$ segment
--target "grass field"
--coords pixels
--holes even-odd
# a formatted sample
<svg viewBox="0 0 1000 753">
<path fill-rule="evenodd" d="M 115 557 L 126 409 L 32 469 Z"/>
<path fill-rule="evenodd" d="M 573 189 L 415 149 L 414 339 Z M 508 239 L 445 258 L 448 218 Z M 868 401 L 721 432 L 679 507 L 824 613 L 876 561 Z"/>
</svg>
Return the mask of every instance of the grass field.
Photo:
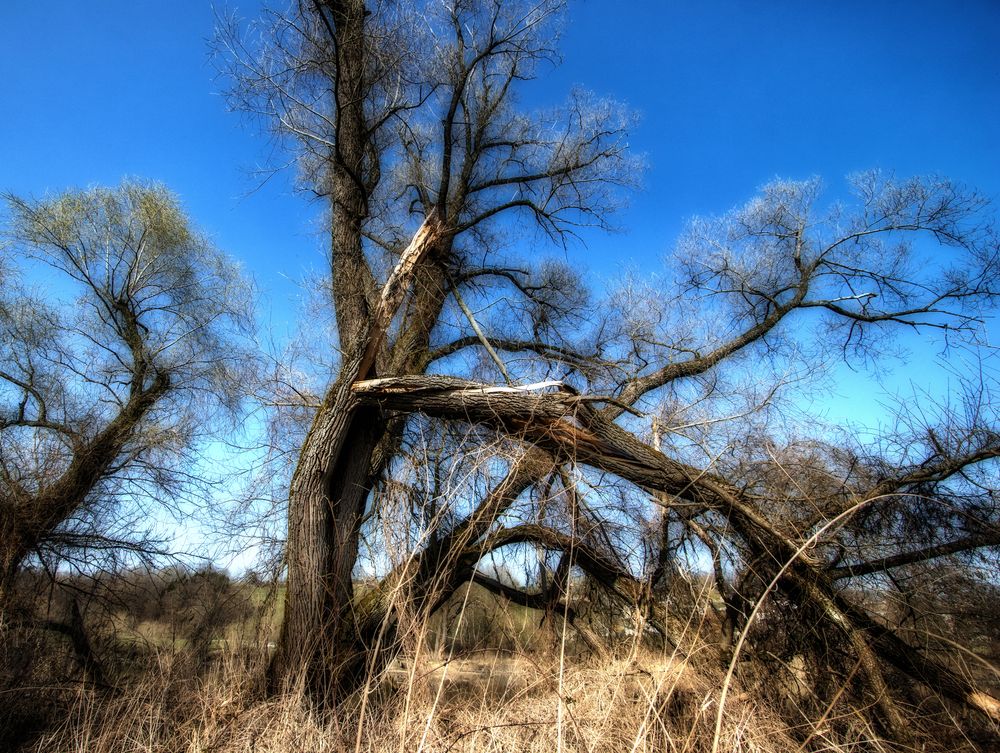
<svg viewBox="0 0 1000 753">
<path fill-rule="evenodd" d="M 162 598 L 130 615 L 121 611 L 89 626 L 96 650 L 105 658 L 108 680 L 124 690 L 82 685 L 64 642 L 50 635 L 32 637 L 46 644 L 33 646 L 25 635 L 22 648 L 45 657 L 64 656 L 63 665 L 27 665 L 19 693 L 0 698 L 0 750 L 112 753 L 290 753 L 294 751 L 540 753 L 548 751 L 710 753 L 862 753 L 903 752 L 885 741 L 862 706 L 847 702 L 849 677 L 831 703 L 816 704 L 818 679 L 798 656 L 771 662 L 739 661 L 728 687 L 709 588 L 700 592 L 700 602 L 671 628 L 676 646 L 638 629 L 623 616 L 617 624 L 595 625 L 609 649 L 597 656 L 563 623 L 541 622 L 541 613 L 507 603 L 476 585 L 462 590 L 429 621 L 408 626 L 403 651 L 355 697 L 328 713 L 314 711 L 298 695 L 264 696 L 261 681 L 280 626 L 282 586 L 235 584 L 218 604 L 194 604 Z M 960 721 L 943 719 L 940 751 L 989 750 L 955 734 Z M 913 707 L 913 719 L 928 723 L 927 709 Z"/>
</svg>

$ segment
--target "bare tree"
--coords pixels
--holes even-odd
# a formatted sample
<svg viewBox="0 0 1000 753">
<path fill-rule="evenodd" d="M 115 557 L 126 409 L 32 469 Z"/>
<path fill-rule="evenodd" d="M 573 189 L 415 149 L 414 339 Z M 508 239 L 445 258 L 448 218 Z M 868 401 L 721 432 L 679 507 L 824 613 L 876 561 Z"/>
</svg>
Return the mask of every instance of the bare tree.
<svg viewBox="0 0 1000 753">
<path fill-rule="evenodd" d="M 824 208 L 819 182 L 775 182 L 744 207 L 690 224 L 666 275 L 652 288 L 633 282 L 595 307 L 570 268 L 517 262 L 503 243 L 516 226 L 498 222 L 506 216 L 565 244 L 578 224 L 604 225 L 633 167 L 624 143 L 630 119 L 615 106 L 578 93 L 559 111 L 528 116 L 515 109 L 517 85 L 552 55 L 546 30 L 560 9 L 559 3 L 454 2 L 424 7 L 319 1 L 298 4 L 292 16 L 273 15 L 264 41 L 229 25 L 219 37 L 233 64 L 235 105 L 266 115 L 278 134 L 300 144 L 305 182 L 330 201 L 331 296 L 341 357 L 327 377 L 290 484 L 287 545 L 288 585 L 282 640 L 271 667 L 274 688 L 303 684 L 317 702 L 336 702 L 398 647 L 393 611 L 431 612 L 470 579 L 543 610 L 567 597 L 557 584 L 535 594 L 488 577 L 477 565 L 491 554 L 528 543 L 561 558 L 556 573 L 579 567 L 621 603 L 640 602 L 670 571 L 683 546 L 702 547 L 712 558 L 735 649 L 746 639 L 750 618 L 772 591 L 816 615 L 826 636 L 857 659 L 857 693 L 877 705 L 885 729 L 901 740 L 911 735 L 885 672 L 903 672 L 951 700 L 997 720 L 1000 710 L 994 697 L 913 646 L 841 583 L 917 561 L 996 547 L 995 484 L 985 478 L 1000 449 L 985 402 L 945 437 L 930 429 L 906 451 L 860 452 L 816 443 L 782 449 L 754 427 L 784 382 L 812 375 L 835 355 L 876 365 L 899 329 L 938 332 L 949 347 L 979 346 L 983 311 L 998 297 L 998 247 L 982 198 L 946 180 L 864 174 L 852 177 L 853 201 Z M 414 512 L 412 549 L 363 600 L 352 593 L 363 541 L 389 499 L 413 496 L 372 493 L 404 478 L 417 426 L 416 413 L 463 429 L 450 468 L 468 463 L 470 442 L 505 448 L 469 475 L 461 492 Z M 901 560 L 876 559 L 859 520 L 920 497 L 957 510 L 949 525 L 925 524 L 930 542 L 907 554 L 892 524 L 877 529 Z M 642 529 L 658 528 L 654 556 L 639 573 L 635 555 L 649 542 Z M 752 390 L 733 393 L 741 378 Z"/>
<path fill-rule="evenodd" d="M 240 332 L 249 326 L 248 287 L 234 264 L 191 228 L 175 197 L 160 185 L 127 181 L 114 189 L 94 188 L 37 200 L 5 194 L 10 215 L 5 232 L 5 260 L 13 263 L 0 300 L 0 604 L 5 607 L 19 569 L 29 558 L 74 558 L 81 554 L 91 568 L 99 556 L 124 550 L 148 552 L 152 543 L 140 538 L 155 504 L 180 504 L 182 490 L 193 489 L 203 469 L 188 451 L 215 423 L 237 408 L 242 397 L 237 377 L 248 366 Z"/>
<path fill-rule="evenodd" d="M 433 361 L 466 345 L 436 354 L 431 350 L 432 334 L 448 316 L 446 304 L 458 288 L 500 280 L 534 310 L 537 336 L 516 344 L 519 349 L 541 349 L 545 321 L 558 319 L 560 275 L 535 282 L 528 273 L 494 261 L 488 252 L 498 246 L 496 219 L 518 211 L 553 237 L 564 238 L 578 224 L 603 223 L 609 207 L 607 186 L 628 180 L 631 165 L 625 150 L 625 119 L 608 103 L 591 103 L 578 94 L 562 110 L 535 117 L 520 116 L 510 104 L 514 86 L 550 55 L 546 31 L 559 3 L 518 6 L 458 2 L 430 7 L 416 19 L 406 11 L 386 8 L 370 14 L 361 2 L 300 3 L 293 18 L 274 17 L 268 45 L 254 49 L 231 28 L 221 39 L 236 60 L 236 103 L 270 115 L 281 134 L 291 134 L 303 144 L 305 175 L 331 202 L 331 286 L 342 362 L 313 422 L 291 484 L 287 551 L 289 584 L 282 641 L 273 668 L 278 683 L 304 675 L 316 697 L 335 697 L 337 686 L 352 687 L 365 660 L 352 615 L 352 579 L 361 525 L 373 481 L 389 466 L 402 425 L 389 426 L 377 411 L 359 406 L 350 386 L 369 375 L 420 373 Z M 412 215 L 426 219 L 408 246 L 405 229 Z M 401 323 L 382 344 L 402 304 Z M 380 280 L 379 271 L 394 265 L 394 271 Z"/>
</svg>

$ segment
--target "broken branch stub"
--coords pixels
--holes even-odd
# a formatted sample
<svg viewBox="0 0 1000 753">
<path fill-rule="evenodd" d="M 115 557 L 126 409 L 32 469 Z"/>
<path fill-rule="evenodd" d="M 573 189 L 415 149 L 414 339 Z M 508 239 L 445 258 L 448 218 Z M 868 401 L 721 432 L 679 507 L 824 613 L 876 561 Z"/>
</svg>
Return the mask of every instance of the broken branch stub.
<svg viewBox="0 0 1000 753">
<path fill-rule="evenodd" d="M 437 217 L 436 210 L 431 210 L 401 255 L 397 264 L 383 287 L 378 304 L 372 317 L 366 341 L 365 350 L 361 358 L 355 380 L 361 380 L 366 377 L 384 340 L 388 328 L 410 286 L 416 266 L 443 237 L 443 229 Z"/>
</svg>

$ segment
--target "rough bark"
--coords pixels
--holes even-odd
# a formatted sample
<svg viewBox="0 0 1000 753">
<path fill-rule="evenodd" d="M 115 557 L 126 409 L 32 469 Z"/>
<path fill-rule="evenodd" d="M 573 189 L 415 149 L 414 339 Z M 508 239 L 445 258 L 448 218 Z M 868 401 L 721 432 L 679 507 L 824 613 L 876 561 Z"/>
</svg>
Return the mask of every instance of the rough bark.
<svg viewBox="0 0 1000 753">
<path fill-rule="evenodd" d="M 345 663 L 339 691 L 346 693 L 356 690 L 365 678 L 377 675 L 397 656 L 403 645 L 397 634 L 400 608 L 409 614 L 429 616 L 442 607 L 457 590 L 474 576 L 475 563 L 490 549 L 482 539 L 493 526 L 497 517 L 534 481 L 552 468 L 552 461 L 545 453 L 535 450 L 527 453 L 496 488 L 484 498 L 476 510 L 450 532 L 440 537 L 392 572 L 362 598 L 356 599 L 352 613 L 352 630 L 348 640 L 339 647 L 338 654 Z"/>
<path fill-rule="evenodd" d="M 343 364 L 339 379 L 330 390 L 316 416 L 304 444 L 290 490 L 287 552 L 288 580 L 281 636 L 269 670 L 269 683 L 274 691 L 302 687 L 314 701 L 330 706 L 354 688 L 358 678 L 358 621 L 354 612 L 353 568 L 358 552 L 360 527 L 372 481 L 372 459 L 385 430 L 385 422 L 377 410 L 361 404 L 353 390 L 355 382 L 364 378 L 375 363 L 389 325 L 409 287 L 417 265 L 441 239 L 441 228 L 433 215 L 422 224 L 387 281 L 368 321 L 366 336 L 355 343 L 355 354 Z"/>
</svg>

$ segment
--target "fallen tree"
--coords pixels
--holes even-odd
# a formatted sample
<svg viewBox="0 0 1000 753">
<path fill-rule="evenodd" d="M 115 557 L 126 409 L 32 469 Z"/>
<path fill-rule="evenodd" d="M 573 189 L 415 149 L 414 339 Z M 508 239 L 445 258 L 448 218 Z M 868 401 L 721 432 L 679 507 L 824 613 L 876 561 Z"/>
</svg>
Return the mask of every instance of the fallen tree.
<svg viewBox="0 0 1000 753">
<path fill-rule="evenodd" d="M 358 0 L 317 0 L 269 17 L 265 42 L 256 44 L 235 25 L 223 31 L 236 103 L 260 114 L 299 150 L 305 180 L 330 206 L 329 304 L 335 316 L 336 349 L 321 338 L 310 351 L 334 350 L 312 385 L 297 382 L 293 368 L 279 375 L 275 414 L 290 404 L 308 419 L 288 496 L 287 589 L 282 637 L 269 674 L 273 690 L 303 687 L 314 701 L 334 708 L 399 650 L 398 614 L 432 614 L 463 584 L 474 580 L 526 605 L 571 607 L 556 584 L 537 591 L 501 583 L 481 569 L 485 557 L 529 545 L 561 564 L 539 569 L 553 585 L 573 566 L 620 599 L 646 600 L 683 564 L 685 546 L 708 554 L 733 637 L 749 635 L 751 614 L 772 591 L 799 609 L 782 625 L 840 666 L 861 705 L 874 704 L 889 735 L 906 742 L 913 728 L 899 704 L 913 699 L 885 675 L 899 671 L 952 702 L 997 722 L 997 703 L 989 690 L 906 642 L 894 625 L 843 586 L 853 579 L 944 557 L 996 557 L 995 460 L 1000 449 L 988 391 L 970 392 L 965 413 L 911 419 L 876 449 L 816 440 L 777 442 L 771 423 L 788 382 L 818 377 L 834 354 L 855 361 L 881 363 L 884 346 L 900 330 L 937 333 L 949 345 L 974 349 L 981 343 L 981 312 L 998 298 L 998 249 L 982 198 L 938 177 L 902 180 L 875 172 L 852 177 L 853 203 L 821 207 L 819 181 L 770 183 L 755 199 L 718 218 L 694 220 L 680 241 L 664 279 L 655 285 L 627 282 L 595 306 L 571 267 L 509 258 L 503 239 L 528 225 L 565 244 L 580 225 L 607 226 L 617 187 L 627 184 L 635 167 L 624 144 L 630 119 L 615 105 L 576 93 L 555 113 L 521 113 L 511 98 L 519 83 L 552 55 L 545 27 L 562 6 L 491 2 L 400 5 L 370 13 Z M 404 545 L 380 583 L 359 597 L 352 582 L 368 550 L 384 545 L 391 521 Z M 440 438 L 436 457 L 427 451 L 427 436 Z M 438 467 L 460 481 L 441 486 Z"/>
</svg>

